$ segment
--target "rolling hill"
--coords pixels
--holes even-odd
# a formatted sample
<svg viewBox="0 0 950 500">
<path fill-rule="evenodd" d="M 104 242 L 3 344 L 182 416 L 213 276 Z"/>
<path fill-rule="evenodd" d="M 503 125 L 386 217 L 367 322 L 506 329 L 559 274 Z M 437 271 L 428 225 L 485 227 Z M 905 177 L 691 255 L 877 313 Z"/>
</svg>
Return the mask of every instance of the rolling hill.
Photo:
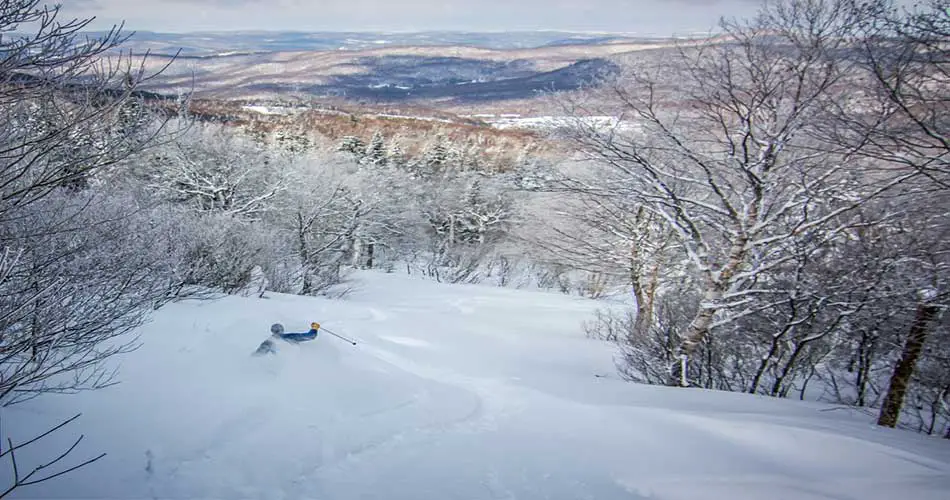
<svg viewBox="0 0 950 500">
<path fill-rule="evenodd" d="M 148 90 L 165 93 L 193 92 L 197 97 L 217 99 L 273 99 L 290 96 L 312 99 L 339 99 L 369 103 L 438 101 L 444 106 L 476 102 L 482 103 L 533 98 L 538 92 L 554 90 L 574 90 L 601 76 L 615 73 L 618 68 L 613 59 L 624 54 L 669 49 L 675 43 L 697 43 L 693 41 L 644 40 L 612 35 L 583 35 L 562 33 L 508 34 L 421 34 L 412 35 L 372 34 L 339 34 L 334 37 L 319 34 L 219 35 L 144 36 L 129 43 L 139 52 L 146 48 L 153 51 L 147 62 L 148 69 L 153 71 L 171 64 L 160 76 L 149 83 Z M 175 57 L 171 56 L 177 46 L 183 51 Z"/>
</svg>

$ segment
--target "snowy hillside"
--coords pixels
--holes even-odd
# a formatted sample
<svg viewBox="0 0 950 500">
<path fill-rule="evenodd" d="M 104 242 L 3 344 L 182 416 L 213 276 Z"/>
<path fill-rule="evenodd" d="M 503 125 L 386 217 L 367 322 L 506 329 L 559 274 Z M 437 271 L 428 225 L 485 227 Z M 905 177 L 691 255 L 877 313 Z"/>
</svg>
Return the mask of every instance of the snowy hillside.
<svg viewBox="0 0 950 500">
<path fill-rule="evenodd" d="M 141 329 L 143 348 L 121 359 L 121 385 L 81 395 L 42 398 L 3 412 L 4 432 L 20 440 L 79 410 L 84 414 L 76 424 L 18 459 L 24 468 L 84 433 L 77 458 L 107 452 L 109 456 L 78 472 L 18 491 L 19 498 L 108 498 L 441 499 L 844 499 L 943 498 L 950 489 L 950 447 L 947 442 L 910 433 L 875 427 L 868 418 L 822 405 L 744 395 L 633 385 L 616 378 L 610 345 L 585 338 L 580 325 L 599 304 L 559 295 L 475 286 L 442 285 L 395 275 L 360 273 L 357 291 L 341 301 L 269 294 L 267 299 L 230 297 L 215 302 L 172 304 Z M 356 347 L 325 334 L 300 346 L 281 345 L 277 357 L 250 357 L 275 321 L 294 331 L 304 331 L 312 320 L 360 342 Z"/>
</svg>

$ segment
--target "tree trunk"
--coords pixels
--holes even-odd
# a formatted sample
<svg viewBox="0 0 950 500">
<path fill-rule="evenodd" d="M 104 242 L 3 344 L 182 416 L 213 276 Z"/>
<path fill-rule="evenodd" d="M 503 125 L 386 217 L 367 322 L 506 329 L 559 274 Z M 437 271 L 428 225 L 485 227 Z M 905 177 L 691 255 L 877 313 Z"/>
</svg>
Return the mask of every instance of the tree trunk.
<svg viewBox="0 0 950 500">
<path fill-rule="evenodd" d="M 361 239 L 358 237 L 354 236 L 352 240 L 351 247 L 351 267 L 358 269 L 362 268 L 362 264 L 361 260 L 363 247 Z"/>
<path fill-rule="evenodd" d="M 772 335 L 769 351 L 761 360 L 748 392 L 751 394 L 755 394 L 767 369 L 772 362 L 779 349 L 781 342 L 789 332 L 793 331 L 797 316 L 798 308 L 795 300 L 790 297 L 789 304 L 790 309 L 789 318 L 781 331 Z"/>
<path fill-rule="evenodd" d="M 366 267 L 369 269 L 373 269 L 374 265 L 374 249 L 375 245 L 372 243 L 366 245 L 367 252 Z"/>
<path fill-rule="evenodd" d="M 856 383 L 857 391 L 857 406 L 862 407 L 866 406 L 866 398 L 874 354 L 873 353 L 875 338 L 865 333 L 862 338 L 859 352 Z"/>
<path fill-rule="evenodd" d="M 657 290 L 659 286 L 659 278 L 661 266 L 660 252 L 655 252 L 651 255 L 645 256 L 637 241 L 630 243 L 630 257 L 629 276 L 637 304 L 637 315 L 634 327 L 634 335 L 648 335 L 653 326 L 655 321 L 655 299 Z M 637 227 L 646 233 L 652 232 L 649 225 L 652 218 L 642 206 L 637 211 L 635 219 Z M 659 233 L 656 237 L 658 241 L 668 237 Z"/>
<path fill-rule="evenodd" d="M 638 305 L 638 309 L 642 309 L 643 317 L 642 323 L 639 315 L 637 320 L 640 331 L 646 334 L 651 330 L 654 323 L 655 309 L 655 299 L 657 290 L 659 286 L 660 263 L 655 261 L 648 275 L 648 281 L 643 291 L 644 302 L 642 308 Z"/>
<path fill-rule="evenodd" d="M 927 337 L 927 326 L 935 317 L 940 309 L 935 305 L 921 302 L 918 306 L 901 358 L 894 368 L 887 393 L 877 423 L 882 426 L 894 428 L 897 424 L 907 390 Z"/>
<path fill-rule="evenodd" d="M 772 335 L 771 344 L 768 353 L 764 356 L 762 358 L 754 376 L 748 392 L 752 395 L 756 393 L 761 382 L 762 377 L 768 368 L 773 358 L 776 354 L 781 340 L 785 332 L 780 335 Z"/>
<path fill-rule="evenodd" d="M 940 411 L 942 405 L 942 401 L 947 392 L 941 391 L 930 401 L 930 411 L 927 435 L 933 435 L 936 428 L 936 424 Z"/>
<path fill-rule="evenodd" d="M 795 366 L 799 357 L 804 350 L 805 342 L 798 342 L 796 345 L 788 360 L 783 367 L 780 373 L 776 378 L 770 391 L 770 395 L 774 397 L 778 397 L 782 391 L 785 381 L 791 373 Z"/>
<path fill-rule="evenodd" d="M 303 265 L 303 277 L 302 282 L 301 295 L 307 296 L 311 294 L 312 290 L 312 281 L 310 272 L 309 265 Z"/>
<path fill-rule="evenodd" d="M 454 246 L 456 241 L 455 228 L 455 216 L 450 214 L 449 219 L 450 226 L 449 229 L 449 242 L 450 246 Z"/>
<path fill-rule="evenodd" d="M 715 315 L 719 308 L 715 306 L 701 306 L 699 310 L 687 328 L 687 332 L 680 345 L 679 351 L 679 358 L 674 363 L 670 385 L 688 387 L 688 374 L 684 373 L 689 359 L 701 343 L 707 336 Z M 718 299 L 720 294 L 709 292 L 705 297 Z"/>
<path fill-rule="evenodd" d="M 746 236 L 740 236 L 732 244 L 727 262 L 717 273 L 707 269 L 705 273 L 704 293 L 700 307 L 690 324 L 680 346 L 680 355 L 684 355 L 688 358 L 694 353 L 696 349 L 708 336 L 716 314 L 723 309 L 722 302 L 724 291 L 728 289 L 729 285 L 745 258 L 747 251 L 745 247 L 748 240 Z M 673 381 L 673 385 L 683 385 L 681 380 L 687 380 L 688 376 L 683 376 L 677 381 Z"/>
<path fill-rule="evenodd" d="M 38 268 L 38 258 L 34 253 L 30 284 L 31 291 L 33 295 L 31 319 L 30 334 L 32 338 L 31 347 L 31 361 L 37 360 L 39 347 L 37 342 L 41 336 L 42 326 L 40 320 L 41 312 L 41 308 L 40 304 L 42 301 L 40 297 L 41 292 L 41 288 L 36 277 L 40 275 Z"/>
<path fill-rule="evenodd" d="M 304 221 L 302 215 L 298 212 L 296 216 L 297 220 L 298 254 L 301 260 L 302 270 L 302 284 L 301 295 L 309 295 L 312 290 L 312 282 L 310 274 L 310 258 L 308 245 L 306 236 L 308 226 Z"/>
<path fill-rule="evenodd" d="M 636 316 L 633 328 L 632 335 L 637 336 L 647 335 L 652 325 L 653 308 L 652 299 L 647 291 L 644 287 L 641 281 L 641 277 L 636 274 L 635 270 L 631 267 L 631 282 L 633 294 L 636 302 Z"/>
<path fill-rule="evenodd" d="M 636 303 L 637 312 L 631 335 L 636 336 L 647 335 L 652 325 L 652 301 L 647 296 L 649 292 L 643 282 L 644 276 L 643 277 L 644 260 L 642 255 L 638 246 L 638 242 L 634 241 L 630 245 L 629 278 Z M 642 221 L 646 213 L 644 208 L 640 207 L 637 211 L 636 219 L 638 228 L 642 225 Z"/>
<path fill-rule="evenodd" d="M 681 344 L 681 352 L 688 356 L 694 353 L 698 346 L 705 340 L 713 321 L 714 317 L 721 307 L 719 304 L 722 294 L 714 283 L 706 292 L 699 309 L 688 326 L 686 334 Z"/>
</svg>

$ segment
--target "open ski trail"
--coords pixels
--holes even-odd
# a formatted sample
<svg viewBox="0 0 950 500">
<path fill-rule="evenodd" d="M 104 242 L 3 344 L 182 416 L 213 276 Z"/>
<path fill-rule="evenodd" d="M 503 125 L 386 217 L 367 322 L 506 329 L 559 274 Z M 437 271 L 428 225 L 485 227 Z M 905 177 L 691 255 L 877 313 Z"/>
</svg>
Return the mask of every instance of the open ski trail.
<svg viewBox="0 0 950 500">
<path fill-rule="evenodd" d="M 950 489 L 950 451 L 944 442 L 905 432 L 876 428 L 868 418 L 816 404 L 726 393 L 625 384 L 615 374 L 612 346 L 585 337 L 581 325 L 599 305 L 591 301 L 557 295 L 474 286 L 449 286 L 392 275 L 359 273 L 359 289 L 342 301 L 270 294 L 266 299 L 229 297 L 220 301 L 175 303 L 141 330 L 144 347 L 122 359 L 122 385 L 91 393 L 43 399 L 4 413 L 4 428 L 18 437 L 80 410 L 85 452 L 107 451 L 110 455 L 90 468 L 19 493 L 22 498 L 165 498 L 504 499 L 694 499 L 785 498 L 888 499 L 910 495 L 917 499 L 943 498 Z M 304 331 L 312 320 L 359 341 L 355 347 L 326 334 L 300 345 L 279 343 L 277 356 L 250 357 L 275 321 L 292 331 Z M 52 450 L 74 437 L 67 434 L 49 443 Z"/>
</svg>

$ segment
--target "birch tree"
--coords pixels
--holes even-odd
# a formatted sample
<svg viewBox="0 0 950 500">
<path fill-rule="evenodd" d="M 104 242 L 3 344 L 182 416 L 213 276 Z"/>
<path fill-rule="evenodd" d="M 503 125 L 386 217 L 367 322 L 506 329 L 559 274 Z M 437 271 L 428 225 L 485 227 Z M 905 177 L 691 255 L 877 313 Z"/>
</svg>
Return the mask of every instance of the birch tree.
<svg viewBox="0 0 950 500">
<path fill-rule="evenodd" d="M 532 211 L 543 215 L 533 217 L 533 225 L 538 227 L 528 237 L 541 260 L 598 276 L 607 276 L 610 282 L 630 287 L 636 306 L 636 313 L 623 335 L 630 337 L 649 334 L 656 318 L 656 299 L 664 283 L 675 281 L 683 272 L 677 268 L 678 249 L 668 224 L 654 213 L 630 198 L 622 196 L 606 196 L 570 188 L 567 193 L 539 195 L 534 196 Z M 617 172 L 597 171 L 597 183 L 623 182 L 622 178 L 607 177 Z"/>
</svg>

